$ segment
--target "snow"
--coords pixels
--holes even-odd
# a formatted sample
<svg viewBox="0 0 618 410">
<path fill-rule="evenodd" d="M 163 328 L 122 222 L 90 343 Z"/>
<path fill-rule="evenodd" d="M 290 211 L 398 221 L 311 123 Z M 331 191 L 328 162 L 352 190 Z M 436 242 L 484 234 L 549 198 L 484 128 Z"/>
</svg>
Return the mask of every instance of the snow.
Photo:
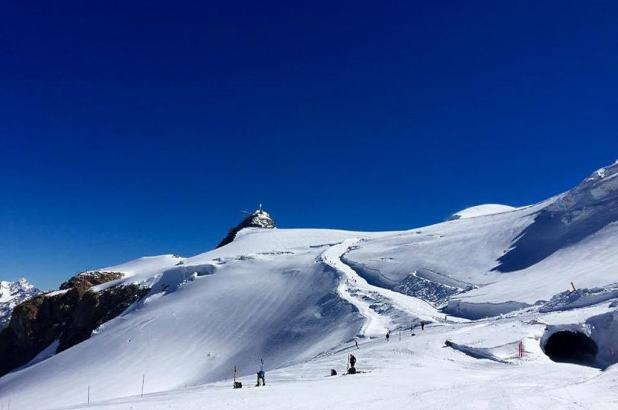
<svg viewBox="0 0 618 410">
<path fill-rule="evenodd" d="M 29 295 L 33 293 L 40 292 L 31 284 L 24 278 L 22 278 L 16 282 L 0 281 L 0 303 L 6 303 L 11 301 L 17 298 L 18 299 L 25 295 Z"/>
<path fill-rule="evenodd" d="M 53 356 L 58 348 L 60 343 L 59 340 L 54 340 L 49 346 L 44 349 L 25 365 L 20 368 L 24 368 L 45 360 Z"/>
<path fill-rule="evenodd" d="M 457 212 L 452 215 L 451 219 L 460 219 L 471 218 L 512 211 L 518 208 L 516 208 L 511 206 L 499 204 L 483 204 L 464 209 Z"/>
<path fill-rule="evenodd" d="M 24 277 L 19 280 L 14 282 L 0 281 L 0 330 L 8 325 L 14 307 L 20 303 L 41 293 L 41 291 L 28 282 Z"/>
<path fill-rule="evenodd" d="M 151 288 L 147 296 L 116 318 L 97 328 L 90 339 L 49 358 L 50 347 L 27 366 L 0 378 L 0 402 L 11 399 L 11 409 L 69 409 L 91 407 L 100 409 L 343 408 L 616 408 L 618 400 L 615 352 L 618 338 L 618 253 L 614 252 L 618 231 L 618 164 L 588 178 L 571 191 L 527 207 L 463 210 L 461 218 L 407 231 L 370 233 L 323 229 L 242 229 L 229 245 L 187 258 L 170 255 L 146 257 L 100 270 L 124 273 L 123 278 L 94 288 L 95 292 L 116 284 L 138 283 Z M 599 360 L 607 369 L 552 362 L 543 352 L 544 342 L 558 329 L 581 329 L 600 346 Z M 267 387 L 252 388 L 261 358 L 265 361 Z M 360 375 L 344 375 L 349 353 L 355 354 Z M 230 378 L 235 365 L 244 388 L 233 391 Z M 520 343 L 526 348 L 523 358 L 517 354 Z M 331 378 L 329 369 L 336 369 L 340 375 Z M 389 342 L 384 339 L 387 329 L 392 331 Z M 89 387 L 92 403 L 86 405 Z M 145 395 L 140 397 L 143 379 Z M 570 291 L 572 281 L 578 290 Z"/>
<path fill-rule="evenodd" d="M 47 291 L 44 295 L 47 297 L 52 297 L 61 295 L 66 293 L 70 290 L 68 289 L 61 289 L 63 290 L 59 290 L 48 292 Z"/>
<path fill-rule="evenodd" d="M 473 323 L 427 326 L 424 331 L 394 333 L 388 343 L 383 338 L 361 341 L 359 350 L 351 343 L 344 344 L 341 349 L 282 369 L 266 371 L 266 387 L 255 387 L 255 374 L 240 377 L 244 388 L 237 390 L 231 389 L 231 379 L 204 385 L 182 387 L 167 392 L 154 392 L 145 378 L 145 396 L 140 398 L 141 378 L 136 382 L 131 395 L 109 400 L 101 397 L 96 385 L 91 386 L 91 405 L 86 404 L 86 387 L 75 398 L 74 404 L 54 409 L 69 409 L 94 408 L 104 410 L 126 409 L 145 410 L 182 409 L 190 410 L 205 409 L 291 408 L 298 409 L 331 408 L 375 409 L 387 407 L 493 409 L 526 408 L 547 408 L 552 409 L 575 408 L 608 409 L 618 406 L 618 392 L 615 388 L 618 376 L 614 366 L 603 372 L 594 368 L 550 361 L 539 347 L 545 325 L 529 323 L 536 315 L 526 314 L 516 317 L 495 319 Z M 353 353 L 358 359 L 357 368 L 364 373 L 344 376 L 348 353 Z M 518 357 L 518 343 L 523 340 L 526 352 L 523 358 Z M 461 350 L 445 348 L 444 341 L 451 339 Z M 331 367 L 338 370 L 339 376 L 329 376 Z M 11 403 L 18 403 L 15 397 Z"/>
<path fill-rule="evenodd" d="M 341 260 L 342 255 L 359 243 L 359 239 L 352 238 L 330 247 L 322 253 L 321 258 L 326 264 L 342 274 L 345 279 L 340 282 L 338 291 L 342 298 L 355 306 L 365 318 L 365 322 L 359 333 L 360 336 L 374 337 L 384 335 L 390 329 L 402 327 L 406 328 L 412 323 L 423 321 L 434 321 L 440 315 L 436 309 L 422 300 L 386 289 L 371 285 Z M 407 316 L 405 322 L 401 322 L 401 317 L 397 318 L 390 317 L 389 312 L 378 312 L 373 305 L 380 302 L 387 305 L 392 309 L 397 309 L 402 312 L 413 312 L 414 316 Z"/>
</svg>

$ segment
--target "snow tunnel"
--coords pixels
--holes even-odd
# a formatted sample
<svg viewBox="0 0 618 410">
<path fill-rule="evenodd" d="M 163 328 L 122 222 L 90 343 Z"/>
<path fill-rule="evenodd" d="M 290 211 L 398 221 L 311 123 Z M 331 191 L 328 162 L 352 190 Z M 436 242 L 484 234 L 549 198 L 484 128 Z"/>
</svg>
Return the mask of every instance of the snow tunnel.
<svg viewBox="0 0 618 410">
<path fill-rule="evenodd" d="M 544 347 L 545 354 L 552 360 L 558 362 L 564 362 L 597 367 L 596 356 L 598 352 L 598 346 L 590 337 L 581 332 L 569 330 L 563 330 L 553 333 L 546 341 Z"/>
</svg>

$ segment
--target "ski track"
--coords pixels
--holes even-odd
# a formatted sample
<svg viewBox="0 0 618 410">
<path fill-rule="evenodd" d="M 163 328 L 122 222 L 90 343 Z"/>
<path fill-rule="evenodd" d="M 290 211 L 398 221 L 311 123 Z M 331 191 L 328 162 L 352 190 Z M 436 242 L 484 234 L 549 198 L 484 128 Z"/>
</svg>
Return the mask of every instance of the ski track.
<svg viewBox="0 0 618 410">
<path fill-rule="evenodd" d="M 341 280 L 337 289 L 340 296 L 345 300 L 354 305 L 365 318 L 365 322 L 359 333 L 359 336 L 370 337 L 383 336 L 388 329 L 399 327 L 407 328 L 410 324 L 398 323 L 388 316 L 381 315 L 371 307 L 377 303 L 385 304 L 425 321 L 438 321 L 441 316 L 437 310 L 422 300 L 386 289 L 371 285 L 353 269 L 342 261 L 342 256 L 361 241 L 357 238 L 351 238 L 330 247 L 321 254 L 321 261 L 341 274 Z"/>
</svg>

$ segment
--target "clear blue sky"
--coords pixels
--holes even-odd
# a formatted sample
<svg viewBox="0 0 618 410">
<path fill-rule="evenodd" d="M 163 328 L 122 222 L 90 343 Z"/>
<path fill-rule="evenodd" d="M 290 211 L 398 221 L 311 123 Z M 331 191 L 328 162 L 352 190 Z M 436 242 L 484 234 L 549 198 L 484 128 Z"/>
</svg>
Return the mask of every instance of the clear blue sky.
<svg viewBox="0 0 618 410">
<path fill-rule="evenodd" d="M 175 253 L 188 256 L 211 249 L 241 216 L 262 201 L 281 227 L 325 227 L 364 230 L 386 230 L 411 228 L 440 221 L 461 208 L 489 201 L 523 206 L 572 187 L 592 171 L 618 158 L 618 5 L 617 1 L 496 1 L 307 2 L 109 1 L 11 1 L 3 3 L 0 34 L 0 279 L 13 279 L 25 275 L 42 288 L 53 288 L 77 271 L 114 264 L 144 255 Z"/>
</svg>

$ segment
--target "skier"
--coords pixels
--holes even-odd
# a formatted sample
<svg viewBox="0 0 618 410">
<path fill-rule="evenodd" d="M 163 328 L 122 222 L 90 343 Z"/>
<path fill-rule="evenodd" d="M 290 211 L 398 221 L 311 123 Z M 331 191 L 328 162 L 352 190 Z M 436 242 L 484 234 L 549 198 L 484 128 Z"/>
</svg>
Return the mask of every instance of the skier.
<svg viewBox="0 0 618 410">
<path fill-rule="evenodd" d="M 237 368 L 238 367 L 234 366 L 233 375 L 233 388 L 235 389 L 242 388 L 242 383 L 239 381 L 237 381 Z"/>
<path fill-rule="evenodd" d="M 260 369 L 257 373 L 257 382 L 256 387 L 259 386 L 265 386 L 265 375 L 263 359 L 261 361 Z"/>
<path fill-rule="evenodd" d="M 390 330 L 387 330 L 386 335 L 386 341 L 388 342 L 390 338 Z"/>
<path fill-rule="evenodd" d="M 350 354 L 349 357 L 349 363 L 348 374 L 356 374 L 356 370 L 355 366 L 356 360 L 355 356 L 352 354 Z"/>
<path fill-rule="evenodd" d="M 422 322 L 421 320 L 421 328 L 422 332 L 424 329 L 424 325 L 425 325 L 423 320 Z"/>
<path fill-rule="evenodd" d="M 355 338 L 354 340 L 357 350 L 359 350 L 359 346 L 357 341 Z"/>
</svg>

